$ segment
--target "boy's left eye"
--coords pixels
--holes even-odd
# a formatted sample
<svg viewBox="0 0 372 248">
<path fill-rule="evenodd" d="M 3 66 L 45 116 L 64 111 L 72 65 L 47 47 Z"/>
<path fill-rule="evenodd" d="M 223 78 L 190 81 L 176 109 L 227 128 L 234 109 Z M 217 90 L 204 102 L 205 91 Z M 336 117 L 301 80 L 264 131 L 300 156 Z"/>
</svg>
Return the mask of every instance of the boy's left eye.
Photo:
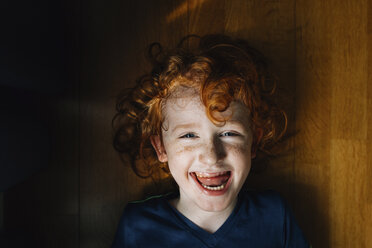
<svg viewBox="0 0 372 248">
<path fill-rule="evenodd" d="M 192 133 L 188 133 L 184 135 L 179 138 L 195 138 L 196 136 L 196 135 Z"/>
<path fill-rule="evenodd" d="M 221 137 L 228 136 L 240 136 L 240 134 L 233 132 L 224 132 L 220 134 Z"/>
</svg>

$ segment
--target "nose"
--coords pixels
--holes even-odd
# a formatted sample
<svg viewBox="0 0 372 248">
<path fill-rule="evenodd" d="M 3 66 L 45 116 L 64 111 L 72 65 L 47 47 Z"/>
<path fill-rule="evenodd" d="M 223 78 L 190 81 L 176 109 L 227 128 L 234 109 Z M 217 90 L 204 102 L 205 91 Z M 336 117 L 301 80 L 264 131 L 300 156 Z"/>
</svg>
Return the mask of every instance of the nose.
<svg viewBox="0 0 372 248">
<path fill-rule="evenodd" d="M 204 143 L 206 144 L 203 144 L 203 149 L 201 149 L 199 156 L 199 160 L 202 164 L 209 165 L 215 165 L 219 163 L 226 155 L 223 145 L 221 141 L 218 137 L 214 137 L 209 140 Z"/>
</svg>

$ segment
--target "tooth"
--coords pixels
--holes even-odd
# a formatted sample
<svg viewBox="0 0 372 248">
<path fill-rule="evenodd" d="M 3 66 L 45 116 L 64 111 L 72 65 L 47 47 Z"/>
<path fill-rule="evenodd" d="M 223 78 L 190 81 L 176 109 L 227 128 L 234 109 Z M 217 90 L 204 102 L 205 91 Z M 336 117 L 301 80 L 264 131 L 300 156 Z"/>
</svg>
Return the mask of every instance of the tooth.
<svg viewBox="0 0 372 248">
<path fill-rule="evenodd" d="M 224 189 L 224 188 L 226 184 L 225 182 L 224 184 L 223 184 L 219 186 L 210 186 L 202 184 L 203 187 L 209 190 L 215 191 Z"/>
</svg>

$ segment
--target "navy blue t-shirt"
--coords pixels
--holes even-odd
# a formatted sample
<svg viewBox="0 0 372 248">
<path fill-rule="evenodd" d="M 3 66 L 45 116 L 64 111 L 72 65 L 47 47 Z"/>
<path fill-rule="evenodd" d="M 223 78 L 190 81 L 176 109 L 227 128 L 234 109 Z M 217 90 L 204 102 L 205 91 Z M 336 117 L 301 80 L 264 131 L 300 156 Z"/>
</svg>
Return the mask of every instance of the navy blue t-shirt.
<svg viewBox="0 0 372 248">
<path fill-rule="evenodd" d="M 144 201 L 128 204 L 120 221 L 117 233 L 112 248 L 131 247 L 174 247 L 178 248 L 187 247 L 212 247 L 217 248 L 252 247 L 257 248 L 266 247 L 270 248 L 281 247 L 293 247 L 300 248 L 309 246 L 288 208 L 281 197 L 276 193 L 272 191 L 258 192 L 254 191 L 240 192 L 237 204 L 230 216 L 220 228 L 213 234 L 209 233 L 198 226 L 185 217 L 177 210 L 169 204 L 169 201 L 174 195 L 154 197 Z"/>
</svg>

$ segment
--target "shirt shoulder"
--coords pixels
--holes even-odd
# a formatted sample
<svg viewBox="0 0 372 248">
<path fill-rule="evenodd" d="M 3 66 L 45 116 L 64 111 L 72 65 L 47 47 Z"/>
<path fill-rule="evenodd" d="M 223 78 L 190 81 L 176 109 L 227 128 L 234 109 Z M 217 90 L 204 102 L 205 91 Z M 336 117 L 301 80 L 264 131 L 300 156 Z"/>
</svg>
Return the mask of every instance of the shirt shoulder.
<svg viewBox="0 0 372 248">
<path fill-rule="evenodd" d="M 241 212 L 241 223 L 247 223 L 252 224 L 255 228 L 250 232 L 257 232 L 256 235 L 258 237 L 263 233 L 265 237 L 270 237 L 270 242 L 276 241 L 277 247 L 309 247 L 309 246 L 289 207 L 282 196 L 278 193 L 272 190 L 262 191 L 251 191 L 243 191 L 240 196 L 242 201 L 241 207 L 243 208 Z M 264 230 L 262 233 L 258 230 Z"/>
<path fill-rule="evenodd" d="M 276 230 L 275 233 L 282 228 L 285 221 L 286 204 L 280 194 L 274 191 L 268 190 L 264 191 L 248 190 L 240 193 L 239 197 L 241 209 L 240 211 L 240 217 L 244 223 L 248 223 L 250 224 L 255 223 L 263 228 L 266 226 L 270 226 L 270 230 Z"/>
<path fill-rule="evenodd" d="M 285 216 L 286 206 L 284 199 L 280 195 L 280 194 L 274 191 L 270 190 L 261 191 L 251 190 L 241 192 L 240 196 L 239 196 L 242 202 L 242 206 L 245 207 L 249 214 L 256 215 L 263 217 L 268 216 L 272 217 L 275 216 L 279 218 Z"/>
<path fill-rule="evenodd" d="M 182 228 L 177 221 L 168 203 L 167 204 L 168 195 L 160 195 L 158 196 L 154 196 L 141 201 L 136 201 L 128 203 L 125 208 L 119 223 L 113 246 L 113 248 L 120 247 L 145 247 L 151 244 L 147 243 L 151 241 L 152 247 L 156 244 L 160 246 L 164 241 L 164 237 L 168 236 L 170 230 L 182 230 Z"/>
<path fill-rule="evenodd" d="M 124 215 L 128 215 L 130 216 L 137 217 L 140 215 L 147 214 L 145 213 L 152 214 L 163 213 L 165 209 L 164 202 L 166 200 L 164 195 L 158 195 L 156 196 L 152 196 L 143 200 L 129 202 L 126 206 L 124 210 Z"/>
</svg>

